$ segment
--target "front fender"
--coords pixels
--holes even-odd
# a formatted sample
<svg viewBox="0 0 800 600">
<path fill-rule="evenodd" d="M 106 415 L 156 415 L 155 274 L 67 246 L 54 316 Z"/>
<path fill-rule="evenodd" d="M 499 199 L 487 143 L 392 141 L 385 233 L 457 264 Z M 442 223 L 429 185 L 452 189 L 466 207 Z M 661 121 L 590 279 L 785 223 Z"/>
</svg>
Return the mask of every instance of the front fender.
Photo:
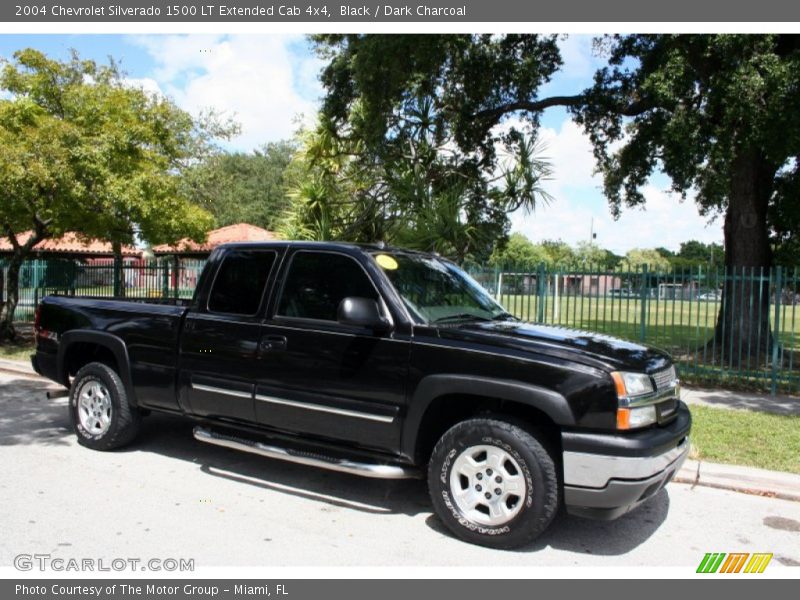
<svg viewBox="0 0 800 600">
<path fill-rule="evenodd" d="M 451 374 L 441 374 L 424 377 L 417 386 L 410 400 L 402 435 L 402 454 L 408 457 L 414 457 L 420 427 L 427 411 L 433 401 L 442 396 L 452 394 L 462 394 L 510 401 L 535 408 L 543 412 L 557 425 L 570 426 L 575 424 L 575 418 L 567 401 L 561 394 L 546 388 L 516 381 Z"/>
</svg>

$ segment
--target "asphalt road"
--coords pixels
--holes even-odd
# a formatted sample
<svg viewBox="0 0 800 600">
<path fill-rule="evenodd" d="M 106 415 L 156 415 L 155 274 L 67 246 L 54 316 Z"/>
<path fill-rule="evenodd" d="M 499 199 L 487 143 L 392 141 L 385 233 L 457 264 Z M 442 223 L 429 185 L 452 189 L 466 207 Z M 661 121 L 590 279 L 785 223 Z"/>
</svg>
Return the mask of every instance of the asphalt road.
<svg viewBox="0 0 800 600">
<path fill-rule="evenodd" d="M 86 557 L 194 558 L 197 566 L 317 565 L 536 566 L 696 566 L 705 552 L 773 552 L 775 564 L 800 566 L 800 503 L 673 483 L 644 506 L 614 522 L 595 522 L 559 514 L 551 529 L 531 547 L 512 552 L 490 550 L 466 544 L 451 537 L 431 513 L 424 483 L 416 481 L 377 481 L 304 467 L 201 444 L 191 437 L 191 423 L 176 418 L 153 415 L 145 419 L 141 437 L 131 448 L 106 454 L 79 447 L 69 429 L 66 399 L 49 400 L 44 396 L 47 382 L 0 373 L 0 566 L 9 566 L 19 553 L 47 553 L 64 559 Z"/>
</svg>

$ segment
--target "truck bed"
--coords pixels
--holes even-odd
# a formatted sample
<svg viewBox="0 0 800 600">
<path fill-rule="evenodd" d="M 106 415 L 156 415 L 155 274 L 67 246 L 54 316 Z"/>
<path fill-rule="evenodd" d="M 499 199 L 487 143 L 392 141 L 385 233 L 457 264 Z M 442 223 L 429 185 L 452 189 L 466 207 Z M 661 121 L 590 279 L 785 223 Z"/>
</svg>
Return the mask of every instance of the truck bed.
<svg viewBox="0 0 800 600">
<path fill-rule="evenodd" d="M 138 396 L 147 397 L 147 402 L 161 408 L 177 410 L 175 380 L 180 333 L 188 302 L 184 300 L 118 299 L 87 297 L 48 296 L 41 303 L 40 322 L 46 325 L 46 330 L 40 333 L 39 346 L 40 351 L 39 367 L 47 376 L 64 383 L 70 374 L 69 356 L 58 361 L 56 354 L 62 334 L 69 331 L 72 337 L 80 337 L 82 332 L 92 333 L 105 332 L 122 340 L 130 367 L 131 380 Z M 47 349 L 52 349 L 52 355 L 47 355 Z"/>
</svg>

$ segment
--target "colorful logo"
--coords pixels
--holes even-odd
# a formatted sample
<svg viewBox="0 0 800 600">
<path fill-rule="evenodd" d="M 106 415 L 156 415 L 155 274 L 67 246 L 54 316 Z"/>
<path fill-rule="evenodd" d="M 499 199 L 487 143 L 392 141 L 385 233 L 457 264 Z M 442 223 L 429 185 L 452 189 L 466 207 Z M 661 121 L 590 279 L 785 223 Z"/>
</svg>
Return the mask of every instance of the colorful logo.
<svg viewBox="0 0 800 600">
<path fill-rule="evenodd" d="M 696 573 L 763 573 L 773 556 L 773 553 L 706 553 L 697 569 Z"/>
</svg>

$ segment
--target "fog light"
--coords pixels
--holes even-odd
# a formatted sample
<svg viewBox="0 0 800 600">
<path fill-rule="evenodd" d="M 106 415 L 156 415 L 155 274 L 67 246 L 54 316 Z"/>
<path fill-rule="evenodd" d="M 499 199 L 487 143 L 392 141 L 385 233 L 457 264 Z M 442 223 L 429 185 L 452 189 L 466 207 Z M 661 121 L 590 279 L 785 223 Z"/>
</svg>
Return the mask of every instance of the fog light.
<svg viewBox="0 0 800 600">
<path fill-rule="evenodd" d="M 617 428 L 623 430 L 640 428 L 655 423 L 657 418 L 655 405 L 646 406 L 633 408 L 619 408 L 617 412 Z"/>
</svg>

